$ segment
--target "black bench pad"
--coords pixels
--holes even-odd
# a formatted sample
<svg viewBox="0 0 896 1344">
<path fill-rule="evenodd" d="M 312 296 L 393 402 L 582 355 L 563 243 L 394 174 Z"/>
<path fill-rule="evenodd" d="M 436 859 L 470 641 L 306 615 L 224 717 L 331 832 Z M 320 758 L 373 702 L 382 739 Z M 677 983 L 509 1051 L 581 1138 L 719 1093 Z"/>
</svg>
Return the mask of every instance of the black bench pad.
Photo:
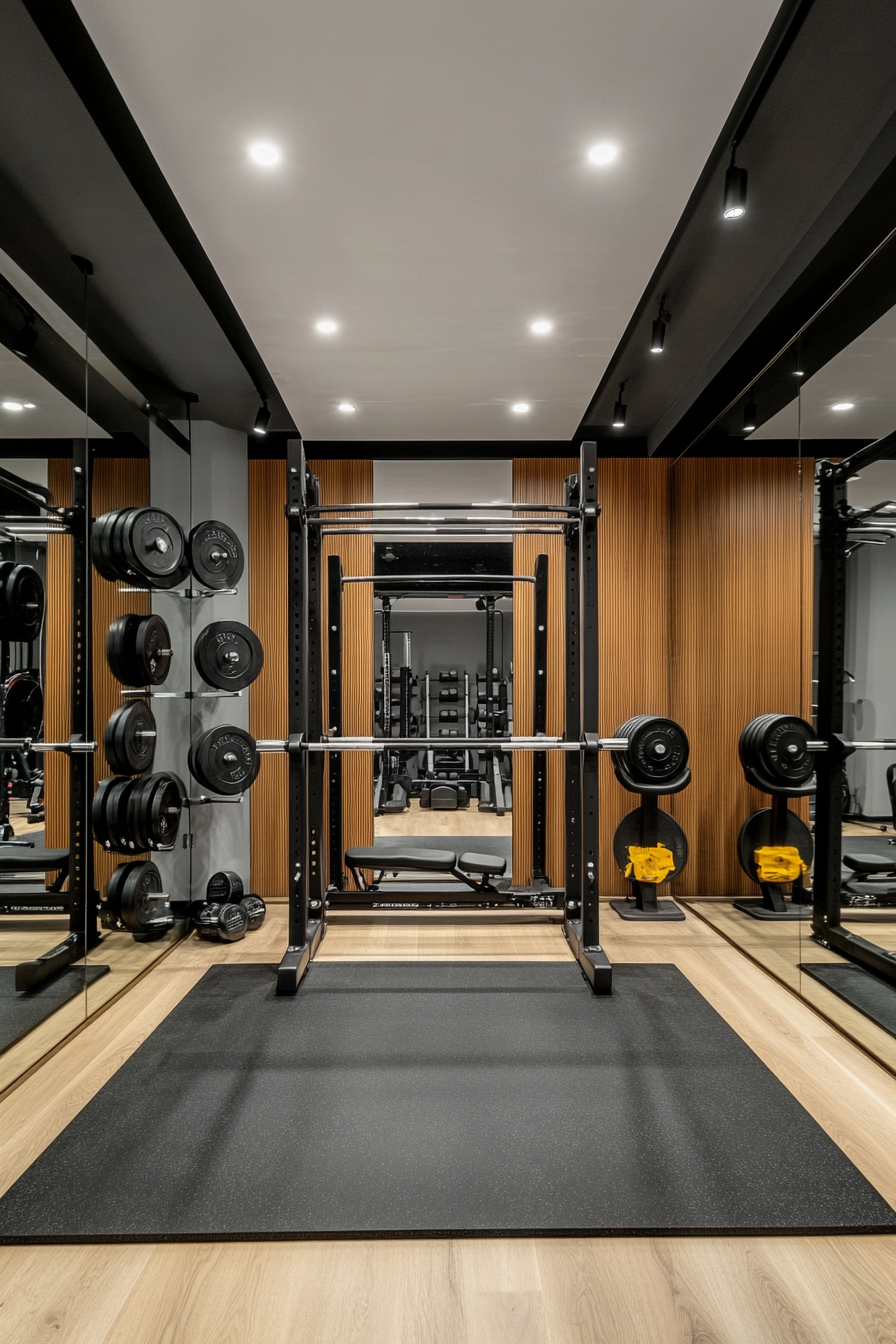
<svg viewBox="0 0 896 1344">
<path fill-rule="evenodd" d="M 11 845 L 0 845 L 0 873 L 33 872 L 44 872 L 61 868 L 69 863 L 69 849 L 32 849 Z"/>
<path fill-rule="evenodd" d="M 891 857 L 883 857 L 879 854 L 873 855 L 869 854 L 861 855 L 843 855 L 843 864 L 856 872 L 879 873 L 886 873 L 896 871 L 896 849 Z"/>
<path fill-rule="evenodd" d="M 399 869 L 444 872 L 451 872 L 456 862 L 455 852 L 448 851 L 410 848 L 399 850 L 387 850 L 368 847 L 357 847 L 346 850 L 346 864 L 350 867 L 394 871 Z"/>
<path fill-rule="evenodd" d="M 505 872 L 507 865 L 506 859 L 493 855 L 487 855 L 472 853 L 466 853 L 460 856 L 457 867 L 466 872 L 477 873 L 490 875 L 501 874 Z"/>
</svg>

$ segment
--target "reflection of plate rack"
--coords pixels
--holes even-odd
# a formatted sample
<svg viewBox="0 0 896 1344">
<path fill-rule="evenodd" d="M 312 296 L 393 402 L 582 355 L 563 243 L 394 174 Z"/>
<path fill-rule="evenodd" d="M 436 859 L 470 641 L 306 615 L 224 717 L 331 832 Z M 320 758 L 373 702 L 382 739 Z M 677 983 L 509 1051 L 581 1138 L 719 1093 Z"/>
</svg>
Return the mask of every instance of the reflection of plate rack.
<svg viewBox="0 0 896 1344">
<path fill-rule="evenodd" d="M 226 595 L 238 595 L 238 588 L 214 589 L 203 588 L 199 589 L 186 588 L 182 589 L 166 589 L 119 585 L 117 591 L 122 594 L 162 594 L 188 600 L 201 599 Z"/>
<path fill-rule="evenodd" d="M 216 698 L 241 698 L 244 691 L 229 691 L 221 690 L 168 692 L 155 690 L 147 688 L 121 688 L 120 693 L 123 698 L 181 699 Z"/>
</svg>

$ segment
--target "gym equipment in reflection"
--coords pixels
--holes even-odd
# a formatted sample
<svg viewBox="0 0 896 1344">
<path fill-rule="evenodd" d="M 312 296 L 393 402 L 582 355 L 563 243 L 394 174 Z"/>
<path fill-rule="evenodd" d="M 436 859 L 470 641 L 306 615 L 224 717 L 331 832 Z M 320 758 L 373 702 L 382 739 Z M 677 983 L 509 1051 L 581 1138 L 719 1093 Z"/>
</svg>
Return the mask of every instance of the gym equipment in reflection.
<svg viewBox="0 0 896 1344">
<path fill-rule="evenodd" d="M 234 871 L 222 871 L 212 875 L 207 884 L 205 901 L 195 901 L 191 907 L 191 920 L 198 936 L 206 941 L 236 942 L 262 926 L 266 912 L 265 902 L 255 893 L 244 894 L 242 878 Z"/>
<path fill-rule="evenodd" d="M 684 831 L 676 820 L 658 806 L 658 797 L 679 793 L 689 785 L 692 773 L 688 767 L 689 743 L 684 730 L 673 720 L 662 716 L 640 715 L 627 720 L 617 730 L 615 736 L 628 742 L 626 751 L 614 753 L 612 760 L 616 778 L 627 791 L 640 794 L 640 806 L 627 814 L 617 826 L 612 842 L 615 862 L 631 885 L 631 898 L 610 900 L 610 905 L 623 919 L 633 920 L 673 921 L 685 919 L 685 914 L 673 900 L 657 900 L 657 887 L 678 877 L 687 863 L 688 845 Z"/>
<path fill-rule="evenodd" d="M 851 910 L 872 910 L 882 907 L 896 907 L 896 838 L 890 838 L 887 845 L 888 853 L 873 853 L 843 854 L 842 861 L 851 874 L 844 880 L 842 888 L 842 904 Z M 890 803 L 892 825 L 896 830 L 896 762 L 887 767 L 885 774 Z"/>
<path fill-rule="evenodd" d="M 172 850 L 176 842 L 186 790 L 177 776 L 168 772 L 160 772 L 137 778 L 114 776 L 100 781 L 93 799 L 91 813 L 94 839 L 108 852 L 137 854 L 155 850 Z"/>
<path fill-rule="evenodd" d="M 411 637 L 408 631 L 393 632 L 391 625 L 392 599 L 384 596 L 382 600 L 381 680 L 374 686 L 376 726 L 386 743 L 393 737 L 394 722 L 393 705 L 398 704 L 398 736 L 406 739 L 416 734 L 419 723 L 411 711 L 416 682 L 411 669 Z M 374 768 L 374 815 L 403 812 L 408 806 L 413 779 L 417 778 L 416 751 L 399 751 L 386 744 L 378 756 Z M 401 633 L 404 645 L 403 660 L 395 674 L 393 670 L 391 647 L 392 633 Z"/>
<path fill-rule="evenodd" d="M 813 839 L 806 823 L 788 808 L 788 798 L 807 797 L 815 793 L 815 765 L 808 747 L 814 736 L 813 727 L 799 717 L 783 714 L 766 714 L 753 719 L 742 731 L 737 750 L 747 783 L 772 797 L 772 807 L 754 811 L 741 828 L 736 845 L 740 866 L 760 888 L 762 898 L 742 898 L 732 902 L 735 908 L 755 918 L 774 921 L 809 918 L 812 895 L 803 880 L 813 861 Z"/>
<path fill-rule="evenodd" d="M 173 589 L 184 583 L 192 572 L 202 586 L 211 591 L 233 589 L 243 573 L 244 557 L 241 542 L 233 530 L 219 520 L 209 520 L 194 526 L 187 541 L 177 519 L 160 508 L 142 507 L 113 510 L 97 519 L 91 533 L 91 557 L 96 570 L 109 581 L 145 585 L 152 589 Z"/>
</svg>

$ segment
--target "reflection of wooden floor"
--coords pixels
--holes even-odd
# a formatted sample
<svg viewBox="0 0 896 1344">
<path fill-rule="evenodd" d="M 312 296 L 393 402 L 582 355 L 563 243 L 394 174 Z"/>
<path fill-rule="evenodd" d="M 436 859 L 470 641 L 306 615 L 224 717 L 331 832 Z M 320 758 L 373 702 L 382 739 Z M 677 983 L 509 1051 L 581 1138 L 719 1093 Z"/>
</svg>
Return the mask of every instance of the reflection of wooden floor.
<svg viewBox="0 0 896 1344">
<path fill-rule="evenodd" d="M 172 934 L 156 943 L 136 943 L 129 933 L 104 932 L 101 944 L 90 954 L 89 963 L 111 966 L 109 972 L 61 1007 L 25 1037 L 0 1056 L 0 1093 L 85 1021 L 117 995 L 173 945 Z M 0 915 L 0 965 L 10 965 L 36 958 L 60 943 L 69 931 L 68 918 L 9 917 Z"/>
<path fill-rule="evenodd" d="M 869 837 L 885 835 L 892 837 L 896 832 L 891 825 L 886 827 L 885 831 L 882 831 L 876 826 L 859 825 L 854 823 L 844 823 L 842 827 L 842 834 L 845 836 L 860 836 Z"/>
<path fill-rule="evenodd" d="M 512 813 L 507 813 L 502 818 L 493 813 L 478 812 L 476 801 L 472 801 L 469 808 L 452 811 L 422 809 L 416 799 L 412 799 L 410 808 L 404 812 L 374 818 L 374 837 L 395 837 L 419 835 L 474 835 L 485 836 L 512 835 Z"/>
<path fill-rule="evenodd" d="M 36 843 L 44 844 L 45 823 L 29 824 L 27 818 L 29 814 L 27 799 L 11 798 L 10 803 L 10 821 L 17 839 L 34 839 Z"/>
<path fill-rule="evenodd" d="M 896 1039 L 814 979 L 798 970 L 801 962 L 817 962 L 844 963 L 844 958 L 822 947 L 812 939 L 808 921 L 762 921 L 743 914 L 726 901 L 685 899 L 680 902 L 686 909 L 696 913 L 783 983 L 798 993 L 850 1036 L 896 1072 Z M 862 923 L 844 921 L 844 928 L 878 944 L 888 950 L 896 951 L 896 924 Z"/>
<path fill-rule="evenodd" d="M 836 1237 L 404 1239 L 361 1241 L 18 1247 L 0 1249 L 8 1339 L 27 1344 L 53 1337 L 71 1344 L 258 1343 L 302 1337 L 320 1344 L 656 1344 L 881 1344 L 896 1338 L 896 1237 Z M 650 927 L 626 923 L 606 912 L 601 935 L 612 960 L 674 962 L 787 1086 L 891 1203 L 896 1203 L 896 1080 L 696 918 Z M 5 1188 L 102 1085 L 214 962 L 276 961 L 286 943 L 285 911 L 275 908 L 261 931 L 230 947 L 189 939 L 0 1105 L 0 1187 Z M 426 927 L 412 931 L 384 924 L 332 927 L 321 951 L 326 958 L 485 956 L 569 956 L 560 931 L 552 926 Z M 197 1163 L 211 1160 L 205 1134 L 197 1139 Z M 600 1161 L 600 1140 L 585 1160 Z"/>
</svg>

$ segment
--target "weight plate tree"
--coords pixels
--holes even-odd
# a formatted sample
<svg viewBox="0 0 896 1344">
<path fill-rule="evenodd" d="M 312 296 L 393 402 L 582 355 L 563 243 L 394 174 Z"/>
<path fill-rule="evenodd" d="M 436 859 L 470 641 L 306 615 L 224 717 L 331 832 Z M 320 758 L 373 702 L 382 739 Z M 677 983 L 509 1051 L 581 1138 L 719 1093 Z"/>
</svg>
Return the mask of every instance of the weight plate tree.
<svg viewBox="0 0 896 1344">
<path fill-rule="evenodd" d="M 629 812 L 617 826 L 613 839 L 613 855 L 618 868 L 624 873 L 629 863 L 629 846 L 642 846 L 645 823 L 650 823 L 641 806 Z M 674 876 L 678 876 L 687 863 L 689 854 L 687 838 L 679 823 L 665 811 L 657 810 L 656 831 L 656 843 L 665 846 L 672 854 L 674 862 Z"/>
<path fill-rule="evenodd" d="M 199 674 L 209 685 L 221 690 L 238 691 L 247 688 L 258 676 L 262 670 L 264 659 L 261 643 L 249 627 L 237 621 L 219 621 L 206 626 L 198 635 L 194 648 L 194 663 Z"/>
<path fill-rule="evenodd" d="M 201 584 L 210 589 L 221 590 L 235 587 L 242 575 L 244 566 L 243 548 L 237 534 L 225 524 L 216 520 L 209 520 L 199 524 L 191 531 L 188 544 L 189 564 L 195 576 Z"/>
</svg>

